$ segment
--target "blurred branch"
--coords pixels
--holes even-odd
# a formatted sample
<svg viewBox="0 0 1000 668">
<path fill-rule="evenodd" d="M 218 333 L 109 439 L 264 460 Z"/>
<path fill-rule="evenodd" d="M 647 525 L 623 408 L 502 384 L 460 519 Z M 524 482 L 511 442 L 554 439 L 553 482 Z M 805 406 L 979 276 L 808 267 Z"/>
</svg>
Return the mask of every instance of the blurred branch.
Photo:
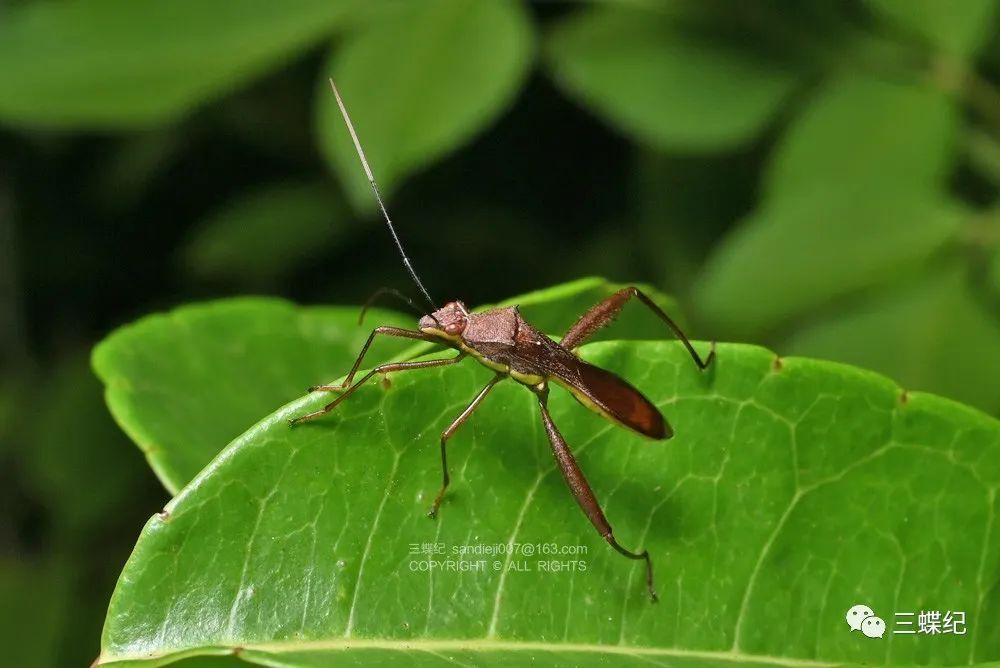
<svg viewBox="0 0 1000 668">
<path fill-rule="evenodd" d="M 972 165 L 976 168 L 977 172 L 996 186 L 1000 186 L 1000 142 L 984 130 L 974 127 L 969 127 L 962 135 L 962 147 Z"/>
<path fill-rule="evenodd" d="M 854 25 L 844 17 L 838 17 L 843 19 L 840 27 L 844 34 L 849 35 L 854 42 L 854 48 L 847 50 L 835 57 L 833 64 L 862 67 L 883 75 L 915 78 L 959 100 L 970 108 L 989 128 L 992 135 L 1000 137 L 1000 91 L 971 65 L 960 59 L 929 47 L 901 32 L 886 21 L 876 21 L 875 30 Z"/>
<path fill-rule="evenodd" d="M 965 86 L 963 90 L 967 102 L 979 115 L 991 124 L 995 135 L 1000 136 L 1000 92 L 992 84 L 972 68 L 966 72 Z"/>
<path fill-rule="evenodd" d="M 930 62 L 929 71 L 925 74 L 930 83 L 940 90 L 956 96 L 969 106 L 988 126 L 993 135 L 1000 137 L 1000 92 L 986 79 L 981 76 L 975 69 L 958 60 L 939 54 Z"/>
<path fill-rule="evenodd" d="M 991 316 L 996 324 L 1000 327 L 1000 284 L 993 277 L 997 262 L 1000 262 L 1000 206 L 994 206 L 971 217 L 964 227 L 962 238 L 969 256 L 970 280 L 970 288 L 973 294 L 981 303 L 985 312 Z"/>
<path fill-rule="evenodd" d="M 962 239 L 968 245 L 988 250 L 1000 246 L 1000 206 L 979 212 L 969 218 L 963 228 Z"/>
</svg>

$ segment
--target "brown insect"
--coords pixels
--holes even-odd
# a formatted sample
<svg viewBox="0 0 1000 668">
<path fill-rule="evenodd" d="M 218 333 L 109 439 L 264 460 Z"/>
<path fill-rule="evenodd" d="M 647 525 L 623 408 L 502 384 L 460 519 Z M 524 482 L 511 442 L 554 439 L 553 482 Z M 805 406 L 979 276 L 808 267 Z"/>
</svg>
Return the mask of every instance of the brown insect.
<svg viewBox="0 0 1000 668">
<path fill-rule="evenodd" d="M 309 391 L 344 391 L 341 395 L 321 409 L 289 420 L 292 425 L 330 412 L 373 376 L 390 372 L 446 366 L 470 356 L 497 373 L 442 433 L 440 442 L 443 482 L 427 515 L 435 518 L 449 483 L 446 443 L 499 382 L 509 377 L 529 388 L 537 397 L 543 423 L 556 461 L 576 500 L 599 533 L 617 551 L 629 559 L 645 560 L 647 587 L 652 600 L 656 601 L 652 564 L 648 551 L 633 552 L 621 547 L 574 456 L 553 421 L 547 407 L 549 381 L 565 387 L 580 403 L 606 418 L 650 439 L 669 439 L 674 433 L 656 406 L 628 382 L 610 372 L 581 360 L 573 351 L 598 330 L 610 323 L 630 299 L 637 298 L 661 318 L 682 342 L 699 368 L 706 369 L 715 357 L 714 345 L 704 361 L 675 322 L 637 287 L 629 287 L 612 294 L 583 314 L 558 343 L 529 325 L 514 306 L 472 314 L 461 301 L 452 301 L 437 309 L 412 266 L 393 227 L 348 113 L 332 80 L 331 85 L 365 171 L 395 243 L 413 280 L 434 310 L 420 319 L 416 331 L 380 325 L 372 332 L 342 384 L 313 386 Z M 454 358 L 381 364 L 353 383 L 364 357 L 376 335 L 415 339 L 448 346 L 459 351 Z"/>
</svg>

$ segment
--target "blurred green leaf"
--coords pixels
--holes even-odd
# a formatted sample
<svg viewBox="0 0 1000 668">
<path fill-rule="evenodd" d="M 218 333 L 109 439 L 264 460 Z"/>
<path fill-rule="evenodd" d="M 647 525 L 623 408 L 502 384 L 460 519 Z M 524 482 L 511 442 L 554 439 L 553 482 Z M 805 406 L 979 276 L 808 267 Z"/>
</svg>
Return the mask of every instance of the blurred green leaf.
<svg viewBox="0 0 1000 668">
<path fill-rule="evenodd" d="M 200 223 L 182 251 L 182 261 L 186 268 L 199 278 L 222 278 L 254 285 L 267 285 L 299 264 L 314 257 L 352 233 L 351 215 L 340 198 L 326 184 L 318 182 L 270 184 L 235 198 Z"/>
<path fill-rule="evenodd" d="M 985 44 L 995 23 L 998 5 L 996 0 L 961 0 L 957 2 L 934 0 L 865 0 L 866 4 L 875 12 L 884 16 L 905 30 L 913 32 L 929 42 L 931 46 L 953 56 L 969 59 Z"/>
<path fill-rule="evenodd" d="M 884 294 L 843 310 L 797 332 L 787 345 L 791 352 L 857 364 L 891 375 L 908 388 L 937 392 L 996 413 L 1000 412 L 1000 316 L 986 312 L 986 304 L 979 301 L 971 291 L 964 270 L 955 267 L 934 273 L 905 288 L 889 290 Z"/>
<path fill-rule="evenodd" d="M 849 75 L 828 81 L 787 131 L 771 157 L 764 184 L 765 196 L 775 198 L 793 195 L 807 187 L 818 193 L 823 186 L 828 196 L 852 197 L 849 188 L 861 187 L 894 195 L 900 191 L 918 194 L 941 189 L 952 165 L 959 117 L 954 103 L 941 91 L 854 75 Z"/>
<path fill-rule="evenodd" d="M 638 223 L 640 256 L 636 259 L 634 250 L 630 260 L 640 266 L 649 266 L 658 278 L 657 283 L 677 294 L 689 295 L 707 254 L 736 220 L 745 216 L 756 196 L 755 183 L 759 177 L 759 159 L 756 152 L 686 155 L 637 150 L 633 167 L 632 204 L 627 214 Z"/>
<path fill-rule="evenodd" d="M 429 0 L 418 3 L 400 3 L 394 13 L 368 25 L 335 50 L 324 72 L 333 74 L 383 194 L 388 197 L 403 179 L 461 146 L 500 115 L 514 98 L 531 67 L 534 49 L 533 25 L 519 3 L 502 0 Z M 348 197 L 356 210 L 371 211 L 376 207 L 368 183 L 324 73 L 318 92 L 317 118 L 320 146 L 344 185 Z"/>
<path fill-rule="evenodd" d="M 637 259 L 634 254 L 636 245 L 629 212 L 622 211 L 584 239 L 576 241 L 573 251 L 559 254 L 559 270 L 567 275 L 583 275 L 590 273 L 606 276 L 631 276 L 637 274 Z"/>
<path fill-rule="evenodd" d="M 109 415 L 102 399 L 103 389 L 83 356 L 72 356 L 56 363 L 55 370 L 41 385 L 41 391 L 35 392 L 27 412 L 25 440 L 29 447 L 20 453 L 27 478 L 38 498 L 50 511 L 51 520 L 60 533 L 72 532 L 79 536 L 110 523 L 108 517 L 133 498 L 148 480 L 142 462 Z"/>
<path fill-rule="evenodd" d="M 152 183 L 172 166 L 186 147 L 187 138 L 173 128 L 166 128 L 124 136 L 111 152 L 95 170 L 93 187 L 95 198 L 99 200 L 104 209 L 117 213 L 135 206 L 149 190 Z"/>
<path fill-rule="evenodd" d="M 39 561 L 27 558 L 17 559 L 5 556 L 0 558 L 0 640 L 3 647 L 3 662 L 5 666 L 21 668 L 50 668 L 57 665 L 58 643 L 61 631 L 69 621 L 67 614 L 72 573 L 66 560 L 51 558 Z"/>
<path fill-rule="evenodd" d="M 705 316 L 738 335 L 749 335 L 780 326 L 786 319 L 852 291 L 886 281 L 921 262 L 955 238 L 965 213 L 957 204 L 925 195 L 920 197 L 867 191 L 844 197 L 831 197 L 824 187 L 818 193 L 808 188 L 774 201 L 741 222 L 719 246 L 705 266 L 696 289 L 694 304 Z"/>
<path fill-rule="evenodd" d="M 822 304 L 835 297 L 891 279 L 955 239 L 966 212 L 943 191 L 951 160 L 957 116 L 953 104 L 940 93 L 868 78 L 848 77 L 830 81 L 790 128 L 773 155 L 766 176 L 765 195 L 758 210 L 738 224 L 716 248 L 706 264 L 697 287 L 698 305 L 713 322 L 727 325 L 732 333 L 742 337 L 781 325 L 781 321 Z"/>
<path fill-rule="evenodd" d="M 669 14 L 616 4 L 596 6 L 578 10 L 556 27 L 548 37 L 548 63 L 557 84 L 635 140 L 662 149 L 718 149 L 749 140 L 763 128 L 798 81 L 798 75 L 792 68 L 678 28 Z"/>
<path fill-rule="evenodd" d="M 331 32 L 353 7 L 352 1 L 300 0 L 278 3 L 260 0 L 231 3 L 207 3 L 196 0 L 174 0 L 162 3 L 142 3 L 129 0 L 68 0 L 61 2 L 34 2 L 4 11 L 0 25 L 0 119 L 21 125 L 99 128 L 133 127 L 170 122 L 201 103 L 227 92 L 278 65 Z"/>
<path fill-rule="evenodd" d="M 553 417 L 564 433 L 624 545 L 648 547 L 655 561 L 662 600 L 653 606 L 645 595 L 641 566 L 611 551 L 578 509 L 551 459 L 532 394 L 513 383 L 501 384 L 451 442 L 452 487 L 436 523 L 424 516 L 440 481 L 437 434 L 492 375 L 472 361 L 445 369 L 393 374 L 390 388 L 370 383 L 325 419 L 290 429 L 286 420 L 329 402 L 329 395 L 314 394 L 286 405 L 235 441 L 145 527 L 112 599 L 103 636 L 101 665 L 158 665 L 185 654 L 214 653 L 236 647 L 247 662 L 288 667 L 341 665 L 647 665 L 661 661 L 695 668 L 721 665 L 966 664 L 1000 657 L 1000 630 L 994 625 L 1000 537 L 989 529 L 1000 481 L 1000 423 L 959 404 L 914 392 L 903 399 L 896 385 L 870 372 L 807 359 L 777 359 L 769 350 L 743 345 L 720 345 L 716 367 L 702 375 L 676 342 L 607 342 L 583 347 L 584 357 L 631 380 L 668 414 L 678 433 L 671 443 L 650 443 L 601 420 L 561 392 L 552 398 Z M 848 632 L 843 614 L 861 599 L 891 620 L 892 610 L 967 610 L 970 633 L 878 642 Z M 460 545 L 585 545 L 585 571 L 541 572 L 545 553 L 465 557 L 466 565 L 485 558 L 486 570 L 425 572 L 410 565 L 453 559 Z M 440 543 L 440 557 L 411 551 Z"/>
<path fill-rule="evenodd" d="M 0 456 L 4 455 L 10 448 L 12 441 L 12 433 L 16 413 L 22 401 L 18 398 L 23 396 L 23 385 L 12 377 L 1 377 L 0 382 Z"/>
<path fill-rule="evenodd" d="M 304 393 L 309 385 L 331 381 L 349 369 L 375 324 L 414 326 L 413 318 L 373 308 L 364 327 L 358 325 L 358 307 L 321 307 L 299 308 L 279 299 L 242 298 L 182 307 L 170 313 L 150 316 L 114 332 L 94 349 L 93 367 L 106 386 L 106 401 L 117 422 L 147 456 L 149 463 L 168 491 L 175 493 L 211 460 L 223 446 L 276 407 Z M 413 341 L 379 337 L 366 358 L 366 366 L 384 360 Z"/>
</svg>

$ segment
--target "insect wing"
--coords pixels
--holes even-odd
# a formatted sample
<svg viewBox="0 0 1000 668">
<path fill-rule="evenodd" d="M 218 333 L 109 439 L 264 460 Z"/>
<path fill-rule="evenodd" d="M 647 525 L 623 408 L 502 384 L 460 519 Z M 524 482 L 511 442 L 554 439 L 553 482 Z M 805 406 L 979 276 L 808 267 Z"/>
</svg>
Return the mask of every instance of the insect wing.
<svg viewBox="0 0 1000 668">
<path fill-rule="evenodd" d="M 573 362 L 561 360 L 560 369 L 550 369 L 556 381 L 570 391 L 576 399 L 589 408 L 645 436 L 656 439 L 668 439 L 674 434 L 660 412 L 642 393 L 625 380 L 610 372 L 573 357 Z"/>
</svg>

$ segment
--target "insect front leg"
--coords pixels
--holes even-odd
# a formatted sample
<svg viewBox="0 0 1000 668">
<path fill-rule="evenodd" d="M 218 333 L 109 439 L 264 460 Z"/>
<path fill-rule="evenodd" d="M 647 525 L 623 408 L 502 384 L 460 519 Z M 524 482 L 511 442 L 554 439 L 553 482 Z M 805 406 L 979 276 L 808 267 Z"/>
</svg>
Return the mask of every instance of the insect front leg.
<svg viewBox="0 0 1000 668">
<path fill-rule="evenodd" d="M 477 395 L 455 420 L 445 429 L 441 436 L 440 443 L 440 449 L 443 479 L 442 485 L 428 513 L 428 517 L 435 518 L 450 480 L 448 470 L 446 451 L 446 443 L 479 405 L 497 383 L 507 377 L 505 374 L 497 374 Z"/>
<path fill-rule="evenodd" d="M 377 366 L 370 371 L 356 383 L 348 387 L 346 391 L 321 409 L 298 417 L 289 419 L 289 424 L 293 425 L 322 416 L 331 411 L 372 377 L 378 374 L 399 371 L 428 368 L 448 365 L 456 363 L 465 357 L 465 353 L 461 353 L 454 358 L 408 362 L 389 363 Z"/>
<path fill-rule="evenodd" d="M 647 588 L 652 601 L 657 602 L 657 595 L 654 588 L 652 562 L 647 549 L 640 552 L 632 552 L 622 547 L 613 536 L 613 531 L 602 510 L 591 488 L 564 439 L 552 420 L 547 407 L 548 389 L 544 384 L 534 390 L 538 398 L 543 423 L 554 455 L 564 478 L 580 506 L 602 537 L 618 552 L 627 558 L 645 561 Z"/>
<path fill-rule="evenodd" d="M 560 345 L 569 350 L 573 350 L 581 345 L 589 337 L 612 322 L 627 302 L 633 297 L 637 298 L 664 321 L 686 348 L 699 368 L 703 370 L 709 366 L 715 357 L 715 343 L 713 342 L 709 356 L 703 361 L 688 338 L 674 321 L 651 299 L 636 287 L 630 286 L 615 293 L 598 303 L 582 315 L 561 340 Z"/>
<path fill-rule="evenodd" d="M 307 392 L 320 391 L 340 391 L 349 387 L 375 337 L 380 335 L 421 340 L 431 342 L 436 341 L 422 332 L 387 326 L 379 326 L 372 331 L 350 371 L 341 384 L 320 384 L 309 387 Z"/>
</svg>

